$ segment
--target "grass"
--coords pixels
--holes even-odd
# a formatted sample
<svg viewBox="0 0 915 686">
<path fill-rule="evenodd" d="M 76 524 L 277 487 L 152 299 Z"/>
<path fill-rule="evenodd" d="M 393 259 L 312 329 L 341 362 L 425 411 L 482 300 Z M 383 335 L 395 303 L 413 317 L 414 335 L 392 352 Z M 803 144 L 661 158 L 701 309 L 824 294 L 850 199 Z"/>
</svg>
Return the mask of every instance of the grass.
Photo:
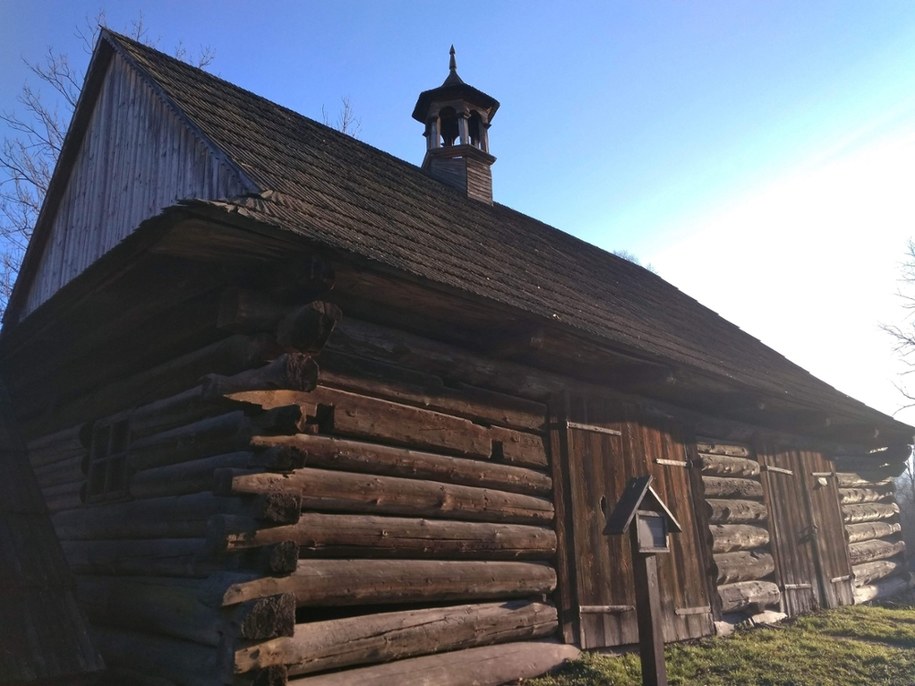
<svg viewBox="0 0 915 686">
<path fill-rule="evenodd" d="M 892 607 L 856 606 L 821 612 L 797 618 L 776 627 L 741 630 L 728 637 L 704 639 L 688 644 L 668 645 L 665 651 L 669 686 L 915 686 L 915 605 Z M 524 681 L 524 686 L 642 686 L 638 654 L 614 655 L 583 653 L 580 659 L 566 665 L 552 675 Z"/>
</svg>

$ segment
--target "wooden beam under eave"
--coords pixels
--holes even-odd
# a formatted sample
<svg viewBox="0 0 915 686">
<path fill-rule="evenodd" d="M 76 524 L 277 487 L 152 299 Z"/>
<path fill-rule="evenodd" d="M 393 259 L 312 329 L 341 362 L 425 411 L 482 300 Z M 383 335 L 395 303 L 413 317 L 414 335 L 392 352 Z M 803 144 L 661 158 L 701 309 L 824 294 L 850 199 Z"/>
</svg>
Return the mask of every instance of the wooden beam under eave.
<svg viewBox="0 0 915 686">
<path fill-rule="evenodd" d="M 751 393 L 744 390 L 732 390 L 730 391 L 709 391 L 696 398 L 696 401 L 709 410 L 722 411 L 730 414 L 738 413 L 742 416 L 757 416 L 768 411 L 771 406 L 771 401 L 757 393 Z"/>
<path fill-rule="evenodd" d="M 543 349 L 545 344 L 546 336 L 542 327 L 523 327 L 519 330 L 510 331 L 500 334 L 496 333 L 484 344 L 482 352 L 497 359 L 515 359 Z"/>
</svg>

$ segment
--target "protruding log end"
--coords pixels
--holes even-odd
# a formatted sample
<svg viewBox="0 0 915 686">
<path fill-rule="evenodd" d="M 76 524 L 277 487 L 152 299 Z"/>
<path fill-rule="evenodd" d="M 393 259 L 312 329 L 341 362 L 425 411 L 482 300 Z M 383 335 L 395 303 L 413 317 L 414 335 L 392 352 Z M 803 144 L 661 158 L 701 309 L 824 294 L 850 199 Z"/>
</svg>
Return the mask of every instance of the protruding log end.
<svg viewBox="0 0 915 686">
<path fill-rule="evenodd" d="M 319 367 L 311 356 L 301 353 L 286 353 L 264 366 L 248 370 L 232 376 L 213 374 L 206 375 L 202 381 L 204 397 L 211 398 L 247 391 L 280 389 L 307 392 L 312 391 L 317 386 Z"/>
<path fill-rule="evenodd" d="M 299 556 L 299 546 L 293 541 L 284 541 L 276 544 L 267 546 L 262 549 L 260 554 L 261 560 L 261 568 L 266 569 L 270 574 L 277 575 L 287 575 L 293 573 L 296 569 Z"/>
<path fill-rule="evenodd" d="M 285 593 L 252 600 L 232 610 L 234 615 L 239 618 L 238 631 L 240 637 L 249 640 L 264 640 L 281 636 L 290 636 L 294 635 L 296 599 L 293 594 Z"/>
<path fill-rule="evenodd" d="M 276 332 L 277 341 L 284 349 L 315 354 L 321 351 L 325 343 L 342 317 L 342 311 L 334 304 L 323 302 L 313 302 L 291 312 L 279 322 Z"/>
</svg>

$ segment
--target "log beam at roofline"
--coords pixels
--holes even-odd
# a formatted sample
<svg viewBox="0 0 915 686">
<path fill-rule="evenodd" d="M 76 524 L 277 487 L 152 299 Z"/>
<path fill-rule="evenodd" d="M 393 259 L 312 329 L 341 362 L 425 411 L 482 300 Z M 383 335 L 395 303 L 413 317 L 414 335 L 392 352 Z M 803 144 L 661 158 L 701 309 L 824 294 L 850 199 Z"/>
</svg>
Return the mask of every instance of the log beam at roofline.
<svg viewBox="0 0 915 686">
<path fill-rule="evenodd" d="M 786 418 L 772 410 L 784 401 L 775 391 L 751 390 L 705 371 L 653 359 L 643 351 L 625 350 L 591 338 L 583 331 L 562 330 L 540 323 L 539 319 L 491 301 L 484 305 L 468 299 L 468 294 L 453 292 L 440 285 L 410 280 L 409 275 L 392 273 L 376 264 L 361 264 L 359 260 L 325 251 L 327 260 L 335 263 L 338 290 L 336 298 L 347 315 L 385 321 L 410 331 L 421 325 L 426 331 L 434 330 L 441 338 L 486 354 L 487 349 L 480 349 L 480 333 L 515 328 L 524 332 L 517 340 L 505 342 L 498 346 L 500 359 L 522 362 L 554 373 L 565 374 L 624 393 L 652 395 L 662 402 L 681 407 L 722 414 L 738 422 L 748 422 L 788 434 L 803 433 L 822 441 L 877 446 L 870 423 L 849 422 L 841 432 L 825 425 L 833 413 L 824 411 L 812 420 L 781 424 Z M 267 235 L 275 236 L 276 246 L 289 256 L 289 237 L 247 217 L 236 215 L 229 217 L 215 207 L 194 207 L 195 211 L 221 222 L 230 219 L 255 232 L 258 243 Z M 752 413 L 734 412 L 733 399 L 735 393 L 742 397 L 740 407 L 757 408 Z M 405 303 L 399 310 L 376 301 L 379 292 L 386 292 L 387 301 Z M 186 228 L 172 234 L 184 245 L 193 240 Z M 212 241 L 215 233 L 208 229 L 209 249 L 215 251 Z M 718 394 L 715 403 L 701 402 L 711 394 Z M 243 238 L 237 234 L 231 241 L 236 247 Z M 428 308 L 417 317 L 417 306 Z M 891 438 L 884 429 L 882 441 Z M 302 240 L 299 251 L 308 245 Z M 355 294 L 344 298 L 343 292 Z"/>
<path fill-rule="evenodd" d="M 471 351 L 477 348 L 472 344 L 497 326 L 503 331 L 507 323 L 535 330 L 539 319 L 499 304 L 469 299 L 467 295 L 380 270 L 374 265 L 343 261 L 351 258 L 323 249 L 320 254 L 304 239 L 239 214 L 227 214 L 225 209 L 185 204 L 149 221 L 64 289 L 47 305 L 5 337 L 4 356 L 11 350 L 28 350 L 30 336 L 50 329 L 46 317 L 63 312 L 68 320 L 78 321 L 80 303 L 100 288 L 113 289 L 132 272 L 123 265 L 132 263 L 129 257 L 143 254 L 186 259 L 189 265 L 217 265 L 226 281 L 234 274 L 249 274 L 252 286 L 266 289 L 278 259 L 287 262 L 316 255 L 335 267 L 337 288 L 326 298 L 343 306 L 346 321 L 363 316 L 403 331 L 436 338 Z M 528 377 L 526 396 L 541 401 L 573 387 L 592 394 L 614 395 L 657 406 L 661 414 L 676 415 L 701 427 L 718 427 L 699 431 L 712 435 L 750 438 L 760 433 L 787 436 L 793 445 L 817 444 L 830 453 L 844 444 L 869 448 L 910 440 L 910 428 L 887 418 L 877 442 L 870 431 L 859 435 L 853 425 L 842 434 L 827 430 L 813 431 L 810 425 L 779 425 L 774 412 L 736 414 L 731 406 L 719 406 L 729 392 L 743 395 L 743 404 L 761 401 L 770 409 L 778 398 L 767 391 L 759 392 L 698 369 L 654 360 L 643 351 L 623 350 L 562 324 L 553 327 L 541 324 L 544 334 L 542 349 L 533 351 L 515 371 Z M 400 304 L 398 309 L 378 306 L 382 285 L 384 303 Z M 425 299 L 417 304 L 411 298 L 425 289 Z M 714 407 L 701 402 L 717 393 Z M 511 365 L 516 362 L 508 357 L 498 362 Z M 194 251 L 203 244 L 203 254 Z"/>
<path fill-rule="evenodd" d="M 534 326 L 529 328 L 523 328 L 494 334 L 486 345 L 485 350 L 487 354 L 500 359 L 505 358 L 516 359 L 543 348 L 545 336 L 543 327 Z"/>
</svg>

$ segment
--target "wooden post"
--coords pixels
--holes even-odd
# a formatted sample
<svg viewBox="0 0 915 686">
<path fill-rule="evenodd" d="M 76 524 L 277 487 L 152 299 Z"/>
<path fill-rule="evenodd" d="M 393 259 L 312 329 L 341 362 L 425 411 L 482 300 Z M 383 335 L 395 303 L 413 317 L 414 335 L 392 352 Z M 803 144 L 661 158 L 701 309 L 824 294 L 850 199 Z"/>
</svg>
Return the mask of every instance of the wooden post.
<svg viewBox="0 0 915 686">
<path fill-rule="evenodd" d="M 643 686 L 668 686 L 662 629 L 662 620 L 656 555 L 640 553 L 636 527 L 630 527 L 630 542 L 635 584 L 637 620 L 639 633 L 641 670 Z"/>
<path fill-rule="evenodd" d="M 630 479 L 619 501 L 608 518 L 603 533 L 609 535 L 629 534 L 636 595 L 636 604 L 643 686 L 667 686 L 661 608 L 656 553 L 669 553 L 669 534 L 682 532 L 682 527 L 651 486 L 652 477 L 647 475 Z"/>
</svg>

